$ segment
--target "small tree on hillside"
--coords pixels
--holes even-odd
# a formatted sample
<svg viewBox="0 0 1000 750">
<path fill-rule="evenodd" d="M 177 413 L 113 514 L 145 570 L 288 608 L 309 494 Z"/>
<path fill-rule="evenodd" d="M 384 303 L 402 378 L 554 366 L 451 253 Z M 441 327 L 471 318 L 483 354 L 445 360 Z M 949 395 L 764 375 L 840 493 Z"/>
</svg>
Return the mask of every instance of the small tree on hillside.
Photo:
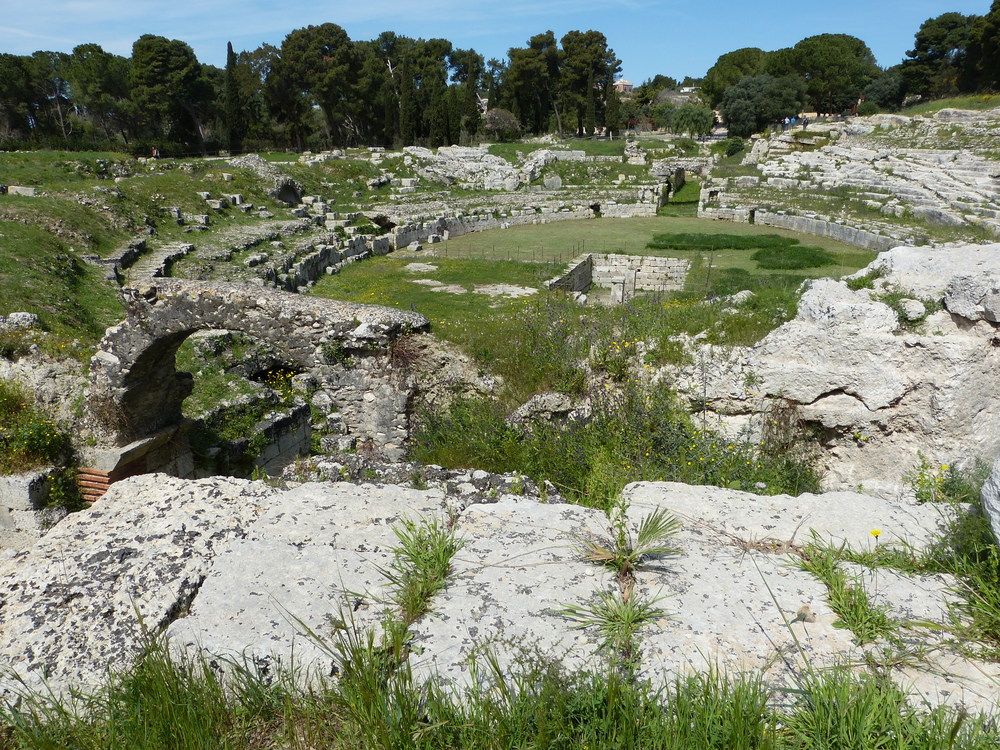
<svg viewBox="0 0 1000 750">
<path fill-rule="evenodd" d="M 673 117 L 672 128 L 675 133 L 687 134 L 693 137 L 703 137 L 710 134 L 715 121 L 714 114 L 710 108 L 690 103 L 686 103 L 677 109 Z"/>
<path fill-rule="evenodd" d="M 512 141 L 519 137 L 522 131 L 521 123 L 514 114 L 507 110 L 498 108 L 487 110 L 483 119 L 483 128 L 487 135 L 497 141 L 502 142 Z"/>
</svg>

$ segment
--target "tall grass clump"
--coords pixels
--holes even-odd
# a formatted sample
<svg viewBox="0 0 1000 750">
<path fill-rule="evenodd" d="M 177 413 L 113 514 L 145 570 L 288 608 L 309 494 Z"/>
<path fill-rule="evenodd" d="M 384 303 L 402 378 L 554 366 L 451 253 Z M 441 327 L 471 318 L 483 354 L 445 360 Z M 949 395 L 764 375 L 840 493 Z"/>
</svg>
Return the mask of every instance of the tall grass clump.
<svg viewBox="0 0 1000 750">
<path fill-rule="evenodd" d="M 939 542 L 928 552 L 928 556 L 934 563 L 935 572 L 948 572 L 960 580 L 956 592 L 960 596 L 951 606 L 957 616 L 955 623 L 960 635 L 969 641 L 969 649 L 981 651 L 980 655 L 993 660 L 1000 660 L 1000 549 L 992 532 L 988 518 L 980 512 L 959 513 L 951 522 L 948 529 Z"/>
<path fill-rule="evenodd" d="M 228 664 L 225 678 L 206 661 L 171 660 L 163 646 L 154 646 L 133 670 L 111 677 L 101 691 L 59 698 L 31 693 L 0 711 L 2 750 L 191 750 L 340 749 L 501 750 L 530 747 L 641 750 L 803 750 L 807 748 L 911 748 L 915 750 L 985 750 L 996 747 L 996 719 L 973 717 L 949 709 L 917 710 L 891 681 L 842 671 L 810 671 L 784 693 L 787 705 L 774 706 L 774 697 L 758 676 L 726 675 L 714 670 L 670 679 L 658 685 L 635 681 L 598 669 L 570 673 L 549 658 L 535 654 L 502 659 L 489 650 L 472 664 L 472 680 L 461 696 L 433 681 L 419 685 L 406 665 L 388 675 L 363 636 L 344 641 L 336 665 L 337 681 L 321 681 L 308 688 L 296 684 L 286 669 L 265 677 L 251 667 Z"/>
<path fill-rule="evenodd" d="M 126 672 L 108 675 L 102 688 L 92 692 L 57 695 L 26 692 L 14 705 L 8 704 L 0 713 L 0 717 L 8 726 L 6 736 L 0 735 L 0 748 L 44 750 L 128 748 L 132 750 L 209 750 L 221 748 L 271 747 L 289 736 L 296 723 L 290 714 L 309 715 L 308 698 L 295 694 L 287 675 L 264 677 L 251 666 L 228 663 L 226 679 L 205 659 L 172 658 L 163 640 L 151 640 L 146 646 L 146 653 Z"/>
<path fill-rule="evenodd" d="M 797 494 L 818 489 L 818 476 L 807 447 L 806 436 L 775 435 L 759 443 L 727 439 L 697 425 L 667 384 L 643 385 L 632 380 L 614 388 L 603 388 L 592 394 L 589 418 L 572 420 L 561 427 L 538 420 L 526 427 L 512 425 L 501 402 L 488 399 L 457 399 L 444 410 L 425 410 L 419 414 L 411 450 L 414 460 L 452 467 L 473 467 L 500 473 L 516 470 L 536 480 L 549 480 L 564 494 L 578 502 L 608 509 L 627 482 L 659 480 L 722 486 L 751 491 Z"/>
</svg>

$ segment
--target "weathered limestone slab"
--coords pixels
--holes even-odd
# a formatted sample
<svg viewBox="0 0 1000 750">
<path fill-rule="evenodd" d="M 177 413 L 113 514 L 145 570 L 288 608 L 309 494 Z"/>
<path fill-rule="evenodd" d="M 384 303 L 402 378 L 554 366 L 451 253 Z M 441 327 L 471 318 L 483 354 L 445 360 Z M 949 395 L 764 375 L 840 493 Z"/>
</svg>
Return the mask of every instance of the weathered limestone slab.
<svg viewBox="0 0 1000 750">
<path fill-rule="evenodd" d="M 570 670 L 594 665 L 598 643 L 560 612 L 566 605 L 594 599 L 598 591 L 615 589 L 613 577 L 601 567 L 583 564 L 574 550 L 576 536 L 605 536 L 607 529 L 606 517 L 600 512 L 575 506 L 542 504 L 512 496 L 503 496 L 497 504 L 472 506 L 459 516 L 455 528 L 464 545 L 452 562 L 453 572 L 444 591 L 435 597 L 430 613 L 415 624 L 410 663 L 419 679 L 434 677 L 459 690 L 470 685 L 470 657 L 493 653 L 504 670 L 513 668 L 519 658 L 531 654 L 560 659 Z"/>
<path fill-rule="evenodd" d="M 124 669 L 139 652 L 144 630 L 155 632 L 183 613 L 197 594 L 218 549 L 228 539 L 238 537 L 271 500 L 276 492 L 265 484 L 222 478 L 192 482 L 154 474 L 129 479 L 117 484 L 89 510 L 69 516 L 34 545 L 0 560 L 0 663 L 35 688 L 47 679 L 54 688 L 98 684 L 108 669 Z M 0 679 L 0 691 L 8 695 L 18 687 L 8 676 Z"/>
<path fill-rule="evenodd" d="M 307 484 L 276 496 L 242 538 L 228 540 L 220 549 L 188 615 L 172 623 L 167 634 L 173 650 L 193 653 L 201 649 L 209 655 L 251 660 L 257 667 L 296 666 L 304 677 L 331 676 L 337 639 L 347 626 L 361 633 L 377 627 L 384 617 L 389 598 L 384 571 L 393 561 L 392 549 L 399 543 L 392 528 L 402 520 L 446 519 L 444 494 L 439 491 L 418 491 L 394 486 L 365 488 L 346 484 Z"/>
<path fill-rule="evenodd" d="M 757 412 L 780 398 L 795 406 L 801 418 L 822 431 L 824 484 L 829 490 L 864 487 L 867 492 L 894 498 L 907 491 L 905 476 L 923 456 L 934 465 L 953 465 L 979 457 L 991 459 L 1000 453 L 999 349 L 993 343 L 997 333 L 991 317 L 1000 300 L 994 301 L 994 269 L 1000 261 L 1000 244 L 929 248 L 897 248 L 882 254 L 864 273 L 873 273 L 875 289 L 850 290 L 843 282 L 817 280 L 803 293 L 796 318 L 776 329 L 754 347 L 727 352 L 703 348 L 704 366 L 688 368 L 680 380 L 681 388 L 699 400 L 706 394 L 713 410 L 743 426 L 742 416 Z M 942 300 L 948 311 L 935 312 L 919 323 L 902 326 L 895 311 L 878 298 L 890 288 L 931 304 Z"/>
<path fill-rule="evenodd" d="M 264 484 L 221 478 L 193 482 L 150 474 L 120 482 L 91 509 L 70 517 L 32 548 L 0 557 L 0 663 L 35 687 L 46 673 L 54 690 L 95 685 L 109 668 L 124 668 L 138 655 L 144 623 L 151 631 L 166 628 L 173 650 L 247 661 L 266 671 L 293 664 L 301 679 L 332 675 L 335 658 L 329 648 L 346 625 L 363 634 L 389 617 L 383 570 L 391 561 L 398 521 L 436 518 L 452 525 L 464 545 L 454 558 L 446 586 L 430 603 L 430 612 L 414 624 L 409 659 L 417 677 L 438 680 L 457 692 L 471 684 L 471 661 L 492 652 L 503 670 L 517 670 L 518 659 L 558 659 L 569 669 L 602 667 L 597 633 L 566 616 L 565 606 L 591 603 L 600 592 L 618 593 L 613 571 L 581 559 L 574 545 L 579 537 L 607 539 L 609 523 L 601 511 L 503 494 L 495 503 L 446 508 L 445 493 L 388 485 L 306 484 L 280 492 Z M 791 682 L 804 657 L 813 666 L 842 662 L 863 665 L 867 649 L 878 655 L 879 644 L 856 645 L 850 632 L 834 626 L 823 585 L 794 566 L 797 545 L 813 536 L 863 549 L 876 543 L 870 529 L 881 528 L 880 545 L 906 541 L 919 551 L 929 544 L 940 521 L 937 508 L 888 502 L 853 493 L 765 497 L 723 489 L 667 483 L 630 484 L 624 494 L 633 526 L 654 509 L 665 508 L 681 520 L 675 555 L 641 564 L 634 596 L 658 597 L 665 614 L 640 632 L 640 675 L 657 684 L 675 674 L 712 665 L 727 671 L 764 670 L 767 683 Z M 936 632 L 903 627 L 905 643 L 930 645 L 934 650 L 889 674 L 927 701 L 967 705 L 974 710 L 993 708 L 997 667 L 967 660 Z M 846 570 L 895 621 L 945 622 L 950 582 L 942 577 L 916 577 L 852 567 Z M 813 610 L 815 621 L 786 624 L 804 604 Z M 17 685 L 9 677 L 0 683 L 8 697 Z"/>
</svg>

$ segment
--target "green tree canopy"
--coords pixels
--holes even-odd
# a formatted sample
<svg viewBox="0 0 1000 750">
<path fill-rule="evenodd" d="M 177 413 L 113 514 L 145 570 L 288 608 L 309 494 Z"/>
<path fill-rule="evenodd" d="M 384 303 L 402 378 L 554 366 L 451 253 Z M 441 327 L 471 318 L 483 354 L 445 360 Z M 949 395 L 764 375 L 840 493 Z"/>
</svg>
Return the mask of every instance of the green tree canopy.
<svg viewBox="0 0 1000 750">
<path fill-rule="evenodd" d="M 703 137 L 709 135 L 714 125 L 715 120 L 713 112 L 710 108 L 689 102 L 684 104 L 675 111 L 672 120 L 672 128 L 674 132 L 689 135 L 693 137 Z"/>
<path fill-rule="evenodd" d="M 804 82 L 799 77 L 792 75 L 779 78 L 763 74 L 754 76 L 746 76 L 727 89 L 720 107 L 720 114 L 731 136 L 746 138 L 754 133 L 763 131 L 771 124 L 796 115 L 802 109 L 805 92 Z"/>
<path fill-rule="evenodd" d="M 806 83 L 806 91 L 809 104 L 819 114 L 836 114 L 852 107 L 857 101 L 862 91 L 880 72 L 872 52 L 862 40 L 852 36 L 841 34 L 821 34 L 804 39 L 794 46 L 798 69 Z"/>
<path fill-rule="evenodd" d="M 310 26 L 294 30 L 285 37 L 280 48 L 281 64 L 275 68 L 283 85 L 290 86 L 310 98 L 322 112 L 329 139 L 337 143 L 344 143 L 348 132 L 346 124 L 354 105 L 354 84 L 358 68 L 358 56 L 345 30 L 332 22 L 318 26 Z"/>
<path fill-rule="evenodd" d="M 214 102 L 215 91 L 203 67 L 198 61 L 191 47 L 184 42 L 153 35 L 144 35 L 133 44 L 131 74 L 132 101 L 136 112 L 154 137 L 166 137 L 183 142 L 196 139 L 201 151 L 205 153 L 203 115 Z"/>
<path fill-rule="evenodd" d="M 970 41 L 976 17 L 950 12 L 925 20 L 915 35 L 914 48 L 906 53 L 908 59 L 901 64 L 906 87 L 909 92 L 925 96 L 940 97 L 951 95 L 958 92 L 958 79 L 965 61 L 966 50 Z"/>
<path fill-rule="evenodd" d="M 762 71 L 766 52 L 754 46 L 735 50 L 721 55 L 716 62 L 707 72 L 701 87 L 701 93 L 703 97 L 713 108 L 718 107 L 721 102 L 726 89 L 745 76 L 754 75 Z"/>
<path fill-rule="evenodd" d="M 561 78 L 563 95 L 569 109 L 576 113 L 578 135 L 583 135 L 585 124 L 588 120 L 588 112 L 592 102 L 596 113 L 595 90 L 603 93 L 608 83 L 621 69 L 621 62 L 607 43 L 606 37 L 600 32 L 590 30 L 585 32 L 569 31 L 562 39 L 563 61 Z"/>
</svg>

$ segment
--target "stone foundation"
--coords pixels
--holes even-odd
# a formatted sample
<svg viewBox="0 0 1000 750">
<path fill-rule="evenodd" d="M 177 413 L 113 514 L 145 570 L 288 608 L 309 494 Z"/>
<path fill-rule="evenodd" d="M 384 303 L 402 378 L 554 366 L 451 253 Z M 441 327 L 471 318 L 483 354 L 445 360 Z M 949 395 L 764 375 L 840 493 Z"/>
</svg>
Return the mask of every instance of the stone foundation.
<svg viewBox="0 0 1000 750">
<path fill-rule="evenodd" d="M 656 256 L 638 256 L 619 254 L 585 254 L 571 261 L 565 272 L 560 276 L 545 282 L 546 288 L 574 293 L 587 293 L 594 286 L 612 289 L 615 301 L 623 302 L 640 290 L 657 292 L 676 291 L 683 289 L 690 263 L 685 260 Z"/>
</svg>

